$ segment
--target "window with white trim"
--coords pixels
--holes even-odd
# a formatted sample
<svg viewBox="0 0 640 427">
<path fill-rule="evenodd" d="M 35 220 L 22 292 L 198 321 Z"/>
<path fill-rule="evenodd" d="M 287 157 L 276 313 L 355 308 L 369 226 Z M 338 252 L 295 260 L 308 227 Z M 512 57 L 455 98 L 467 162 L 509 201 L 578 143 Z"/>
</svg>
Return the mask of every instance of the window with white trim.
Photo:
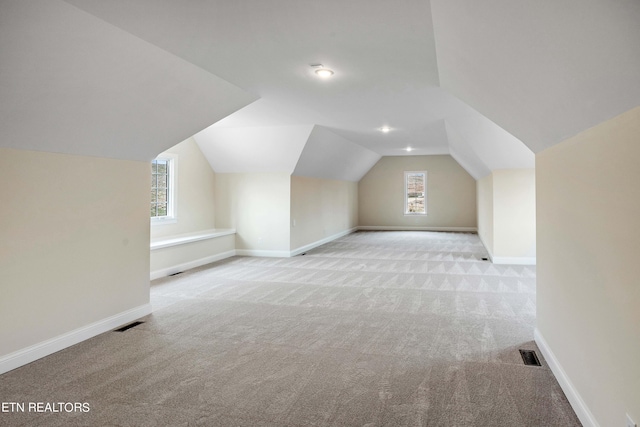
<svg viewBox="0 0 640 427">
<path fill-rule="evenodd" d="M 151 194 L 150 215 L 152 223 L 175 222 L 176 218 L 176 168 L 177 156 L 171 155 L 162 155 L 152 161 L 151 180 Z"/>
<path fill-rule="evenodd" d="M 404 211 L 405 215 L 426 215 L 427 211 L 426 208 L 427 201 L 426 186 L 427 182 L 426 178 L 427 174 L 426 171 L 410 171 L 405 173 L 405 202 Z"/>
</svg>

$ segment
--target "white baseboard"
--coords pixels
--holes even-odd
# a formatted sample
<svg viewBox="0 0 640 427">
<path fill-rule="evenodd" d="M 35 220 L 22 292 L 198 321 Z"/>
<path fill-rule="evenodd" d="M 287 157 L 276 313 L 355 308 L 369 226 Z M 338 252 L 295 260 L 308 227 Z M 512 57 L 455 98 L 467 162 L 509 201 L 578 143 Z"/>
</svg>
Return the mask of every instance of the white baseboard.
<svg viewBox="0 0 640 427">
<path fill-rule="evenodd" d="M 436 227 L 402 226 L 358 226 L 357 229 L 367 231 L 432 231 L 455 232 L 477 232 L 477 227 Z"/>
<path fill-rule="evenodd" d="M 480 240 L 488 254 L 489 258 L 493 264 L 504 265 L 536 265 L 536 257 L 498 257 L 494 256 L 487 246 L 482 237 L 478 232 L 478 236 Z"/>
<path fill-rule="evenodd" d="M 598 427 L 600 426 L 582 398 L 572 383 L 539 330 L 535 327 L 534 334 L 534 338 L 537 345 L 540 349 L 547 363 L 565 394 L 568 400 L 583 426 L 588 427 Z"/>
<path fill-rule="evenodd" d="M 153 280 L 173 274 L 181 272 L 204 265 L 234 256 L 237 251 L 231 250 L 222 253 L 206 257 L 158 270 L 156 270 L 150 273 L 150 280 Z"/>
<path fill-rule="evenodd" d="M 151 304 L 148 303 L 140 306 L 87 325 L 56 337 L 0 357 L 0 374 L 10 371 L 39 359 L 108 331 L 145 316 L 152 312 Z"/>
<path fill-rule="evenodd" d="M 290 252 L 290 256 L 293 257 L 322 245 L 330 242 L 344 236 L 352 233 L 358 230 L 358 226 L 350 229 L 343 231 L 328 237 L 322 239 L 312 243 L 298 248 Z"/>
<path fill-rule="evenodd" d="M 481 234 L 479 232 L 478 235 L 480 241 L 484 247 L 487 252 L 489 258 L 492 263 L 494 258 L 492 252 L 490 251 Z"/>
<path fill-rule="evenodd" d="M 243 256 L 266 257 L 281 257 L 283 258 L 290 257 L 290 251 L 272 250 L 264 250 L 242 249 L 236 249 L 235 254 L 239 256 Z"/>
<path fill-rule="evenodd" d="M 491 256 L 492 262 L 495 264 L 520 265 L 536 265 L 536 257 L 499 257 Z"/>
</svg>

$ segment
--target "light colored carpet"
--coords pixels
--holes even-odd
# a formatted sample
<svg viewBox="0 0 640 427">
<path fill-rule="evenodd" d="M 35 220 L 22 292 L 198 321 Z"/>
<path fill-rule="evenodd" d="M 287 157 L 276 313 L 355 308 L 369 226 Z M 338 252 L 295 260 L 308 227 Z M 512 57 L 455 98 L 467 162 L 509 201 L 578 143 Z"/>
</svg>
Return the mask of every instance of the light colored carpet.
<svg viewBox="0 0 640 427">
<path fill-rule="evenodd" d="M 90 402 L 91 412 L 71 414 L 0 414 L 1 425 L 98 425 L 139 426 L 170 425 L 247 426 L 576 426 L 580 424 L 544 360 L 542 367 L 523 366 L 518 348 L 538 350 L 532 340 L 535 321 L 535 266 L 498 266 L 480 259 L 487 254 L 475 234 L 418 232 L 357 232 L 297 257 L 285 259 L 237 257 L 152 282 L 152 302 L 156 310 L 143 324 L 125 332 L 106 333 L 0 377 L 0 401 L 41 401 Z"/>
</svg>

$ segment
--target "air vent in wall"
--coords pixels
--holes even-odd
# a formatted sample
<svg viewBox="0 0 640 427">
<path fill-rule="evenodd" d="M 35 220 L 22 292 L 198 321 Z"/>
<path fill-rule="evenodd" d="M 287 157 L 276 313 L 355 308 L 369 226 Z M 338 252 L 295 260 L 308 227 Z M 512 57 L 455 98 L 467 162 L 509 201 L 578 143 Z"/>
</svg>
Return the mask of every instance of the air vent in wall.
<svg viewBox="0 0 640 427">
<path fill-rule="evenodd" d="M 124 326 L 120 328 L 115 330 L 117 332 L 123 332 L 127 330 L 137 326 L 143 323 L 145 323 L 141 321 L 137 321 L 130 324 Z"/>
</svg>

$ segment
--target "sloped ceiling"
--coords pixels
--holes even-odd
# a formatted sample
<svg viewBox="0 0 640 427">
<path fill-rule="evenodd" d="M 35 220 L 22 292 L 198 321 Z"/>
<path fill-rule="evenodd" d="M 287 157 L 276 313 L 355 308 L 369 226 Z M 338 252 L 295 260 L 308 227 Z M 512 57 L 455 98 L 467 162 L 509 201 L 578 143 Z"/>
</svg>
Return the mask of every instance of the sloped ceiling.
<svg viewBox="0 0 640 427">
<path fill-rule="evenodd" d="M 177 2 L 172 0 L 67 0 L 71 3 L 260 97 L 263 101 L 229 118 L 236 126 L 284 126 L 296 124 L 317 124 L 329 128 L 353 142 L 385 154 L 398 153 L 409 145 L 426 147 L 432 138 L 433 123 L 441 120 L 440 113 L 429 94 L 439 83 L 429 1 L 403 1 L 399 3 L 379 0 L 322 1 L 279 0 L 275 2 L 214 0 Z M 329 80 L 318 79 L 310 65 L 319 63 L 334 70 L 336 74 Z M 378 129 L 386 124 L 395 130 L 383 135 Z M 445 135 L 441 126 L 436 133 L 439 138 Z"/>
<path fill-rule="evenodd" d="M 380 155 L 357 144 L 351 142 L 320 126 L 315 126 L 306 143 L 293 173 L 295 175 L 327 179 L 333 179 L 356 182 L 360 180 L 379 159 Z"/>
<path fill-rule="evenodd" d="M 511 1 L 474 2 L 470 0 L 325 0 L 230 1 L 226 0 L 65 0 L 4 1 L 0 3 L 0 79 L 3 145 L 136 159 L 147 158 L 206 128 L 195 138 L 215 169 L 229 171 L 290 169 L 299 173 L 345 176 L 333 159 L 352 159 L 357 151 L 368 160 L 372 155 L 452 154 L 475 178 L 501 168 L 533 167 L 534 153 L 639 104 L 639 2 L 632 0 L 570 0 L 558 3 Z M 320 63 L 336 71 L 332 79 L 320 80 L 309 65 Z M 391 126 L 391 133 L 381 133 L 381 126 Z M 258 149 L 255 159 L 246 153 Z"/>
<path fill-rule="evenodd" d="M 265 126 L 243 127 L 220 127 L 212 126 L 194 135 L 194 139 L 216 173 L 285 172 L 291 174 L 294 170 L 311 132 L 313 125 L 301 125 L 299 126 Z"/>
<path fill-rule="evenodd" d="M 640 3 L 636 0 L 569 0 L 548 2 L 501 0 L 482 2 L 471 0 L 432 0 L 432 6 L 440 81 L 442 86 L 517 137 L 536 153 L 640 104 Z"/>
<path fill-rule="evenodd" d="M 149 161 L 161 152 L 203 128 L 253 101 L 255 97 L 212 74 L 184 60 L 61 1 L 53 0 L 31 0 L 27 1 L 2 1 L 0 5 L 0 146 L 25 149 L 126 159 Z"/>
</svg>

